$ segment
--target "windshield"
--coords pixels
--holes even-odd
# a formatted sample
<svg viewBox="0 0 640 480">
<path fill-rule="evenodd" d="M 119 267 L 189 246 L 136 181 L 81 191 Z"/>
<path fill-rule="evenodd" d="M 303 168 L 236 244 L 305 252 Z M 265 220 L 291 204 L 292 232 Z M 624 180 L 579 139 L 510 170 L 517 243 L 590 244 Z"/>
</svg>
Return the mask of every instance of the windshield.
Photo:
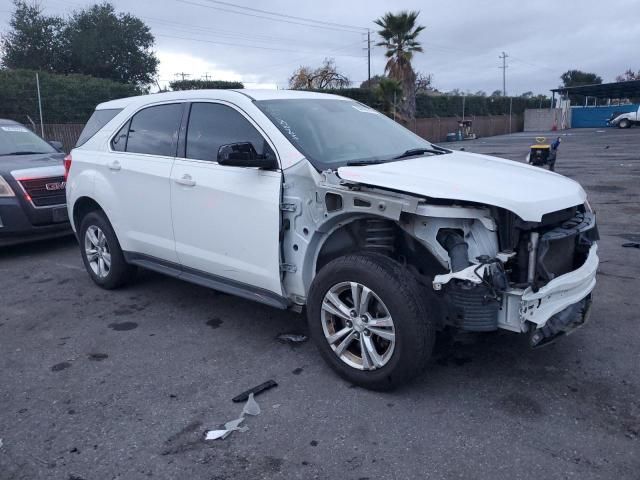
<svg viewBox="0 0 640 480">
<path fill-rule="evenodd" d="M 11 124 L 7 125 L 0 125 L 0 156 L 14 155 L 41 154 L 55 153 L 57 152 L 53 147 L 22 125 L 16 124 Z"/>
<path fill-rule="evenodd" d="M 415 155 L 430 153 L 432 149 L 437 148 L 379 112 L 354 101 L 353 100 L 327 99 L 289 99 L 257 101 L 256 104 L 282 132 L 308 159 L 318 170 L 333 169 L 350 164 L 387 162 L 394 160 L 411 150 L 416 150 Z M 430 152 L 422 152 L 425 148 Z"/>
</svg>

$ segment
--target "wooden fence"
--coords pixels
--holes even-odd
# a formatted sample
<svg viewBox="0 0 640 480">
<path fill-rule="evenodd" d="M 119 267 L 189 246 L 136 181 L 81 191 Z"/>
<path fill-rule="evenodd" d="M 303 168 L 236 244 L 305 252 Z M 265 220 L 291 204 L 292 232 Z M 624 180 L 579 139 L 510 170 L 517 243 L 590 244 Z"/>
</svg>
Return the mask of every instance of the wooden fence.
<svg viewBox="0 0 640 480">
<path fill-rule="evenodd" d="M 69 153 L 75 145 L 84 127 L 84 124 L 44 124 L 44 138 L 48 141 L 53 141 L 53 140 L 62 142 L 64 151 Z M 42 133 L 40 131 L 39 125 L 37 125 L 35 131 L 38 134 Z"/>
<path fill-rule="evenodd" d="M 472 130 L 479 137 L 486 137 L 524 131 L 524 119 L 523 115 L 512 115 L 511 118 L 507 115 L 500 115 L 498 116 L 478 116 L 467 118 L 473 122 Z M 457 132 L 459 128 L 458 123 L 460 119 L 457 117 L 435 117 L 433 118 L 422 118 L 416 119 L 408 125 L 410 129 L 420 136 L 432 142 L 442 142 L 446 140 L 447 134 Z"/>
<path fill-rule="evenodd" d="M 524 119 L 522 115 L 513 115 L 510 123 L 508 114 L 498 116 L 481 116 L 469 118 L 473 123 L 473 130 L 478 137 L 485 137 L 523 131 L 524 125 Z M 422 118 L 416 119 L 406 126 L 425 139 L 435 142 L 444 142 L 448 133 L 458 132 L 458 117 L 436 117 L 434 118 Z M 44 124 L 45 139 L 61 141 L 66 152 L 70 151 L 75 145 L 85 125 L 81 124 Z M 39 125 L 35 131 L 40 134 Z"/>
</svg>

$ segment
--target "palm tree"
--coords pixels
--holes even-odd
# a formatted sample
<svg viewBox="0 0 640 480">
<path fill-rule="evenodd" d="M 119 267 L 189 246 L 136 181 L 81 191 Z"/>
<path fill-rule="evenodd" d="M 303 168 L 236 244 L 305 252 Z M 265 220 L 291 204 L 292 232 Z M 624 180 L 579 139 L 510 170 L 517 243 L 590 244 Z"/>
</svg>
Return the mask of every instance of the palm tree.
<svg viewBox="0 0 640 480">
<path fill-rule="evenodd" d="M 382 109 L 385 114 L 395 120 L 398 119 L 407 120 L 397 113 L 397 109 L 402 100 L 403 96 L 402 88 L 400 82 L 394 79 L 386 77 L 381 77 L 375 90 L 375 91 L 378 98 L 382 104 Z"/>
<path fill-rule="evenodd" d="M 401 105 L 401 112 L 405 118 L 415 118 L 415 85 L 416 75 L 412 67 L 411 62 L 414 52 L 423 52 L 422 47 L 416 39 L 419 34 L 426 27 L 415 24 L 420 11 L 402 11 L 397 14 L 388 13 L 373 22 L 382 28 L 378 33 L 383 40 L 375 45 L 386 47 L 386 56 L 388 60 L 384 71 L 392 78 L 401 83 L 404 94 L 404 99 Z"/>
</svg>

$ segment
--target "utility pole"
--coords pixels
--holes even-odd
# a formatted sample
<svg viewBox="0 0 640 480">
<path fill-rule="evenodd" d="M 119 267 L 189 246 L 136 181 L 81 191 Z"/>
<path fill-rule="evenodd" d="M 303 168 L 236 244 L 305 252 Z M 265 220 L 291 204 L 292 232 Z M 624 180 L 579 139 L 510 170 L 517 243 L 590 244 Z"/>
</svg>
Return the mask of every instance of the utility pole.
<svg viewBox="0 0 640 480">
<path fill-rule="evenodd" d="M 371 46 L 370 29 L 367 29 L 367 43 L 368 63 L 368 82 L 367 84 L 370 89 L 371 87 L 371 83 L 370 85 L 371 77 Z"/>
<path fill-rule="evenodd" d="M 509 56 L 503 51 L 501 56 L 498 57 L 503 60 L 502 61 L 502 66 L 500 67 L 503 71 L 503 86 L 502 93 L 503 91 L 503 96 L 506 97 L 506 70 L 508 67 L 507 63 L 506 65 L 506 60 Z"/>
<path fill-rule="evenodd" d="M 204 72 L 206 73 L 203 75 L 205 81 L 208 81 L 210 78 L 210 74 L 209 76 L 208 72 Z"/>
<path fill-rule="evenodd" d="M 43 118 L 42 107 L 41 96 L 39 79 L 39 75 L 37 72 L 36 75 L 37 94 L 38 98 L 39 114 L 40 118 L 41 136 L 44 140 L 44 131 Z"/>
<path fill-rule="evenodd" d="M 181 78 L 183 82 L 186 78 L 187 77 L 191 76 L 191 75 L 184 72 L 180 72 L 175 74 L 176 77 L 181 77 Z"/>
</svg>

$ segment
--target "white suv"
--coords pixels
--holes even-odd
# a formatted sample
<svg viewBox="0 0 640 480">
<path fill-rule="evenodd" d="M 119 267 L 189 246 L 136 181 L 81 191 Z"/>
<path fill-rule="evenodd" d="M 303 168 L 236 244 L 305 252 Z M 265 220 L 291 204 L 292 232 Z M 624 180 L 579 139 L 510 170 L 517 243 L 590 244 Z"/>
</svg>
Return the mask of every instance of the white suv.
<svg viewBox="0 0 640 480">
<path fill-rule="evenodd" d="M 586 321 L 598 266 L 595 217 L 579 184 L 560 175 L 515 162 L 450 150 L 431 144 L 366 105 L 338 96 L 292 91 L 204 90 L 165 93 L 117 100 L 98 105 L 79 144 L 66 159 L 68 213 L 80 243 L 83 261 L 92 280 L 104 288 L 116 288 L 132 278 L 135 267 L 143 267 L 282 309 L 306 309 L 310 333 L 325 360 L 341 375 L 356 384 L 375 389 L 391 388 L 415 376 L 427 363 L 437 330 L 495 331 L 501 329 L 528 335 L 532 346 L 544 345 Z"/>
</svg>

